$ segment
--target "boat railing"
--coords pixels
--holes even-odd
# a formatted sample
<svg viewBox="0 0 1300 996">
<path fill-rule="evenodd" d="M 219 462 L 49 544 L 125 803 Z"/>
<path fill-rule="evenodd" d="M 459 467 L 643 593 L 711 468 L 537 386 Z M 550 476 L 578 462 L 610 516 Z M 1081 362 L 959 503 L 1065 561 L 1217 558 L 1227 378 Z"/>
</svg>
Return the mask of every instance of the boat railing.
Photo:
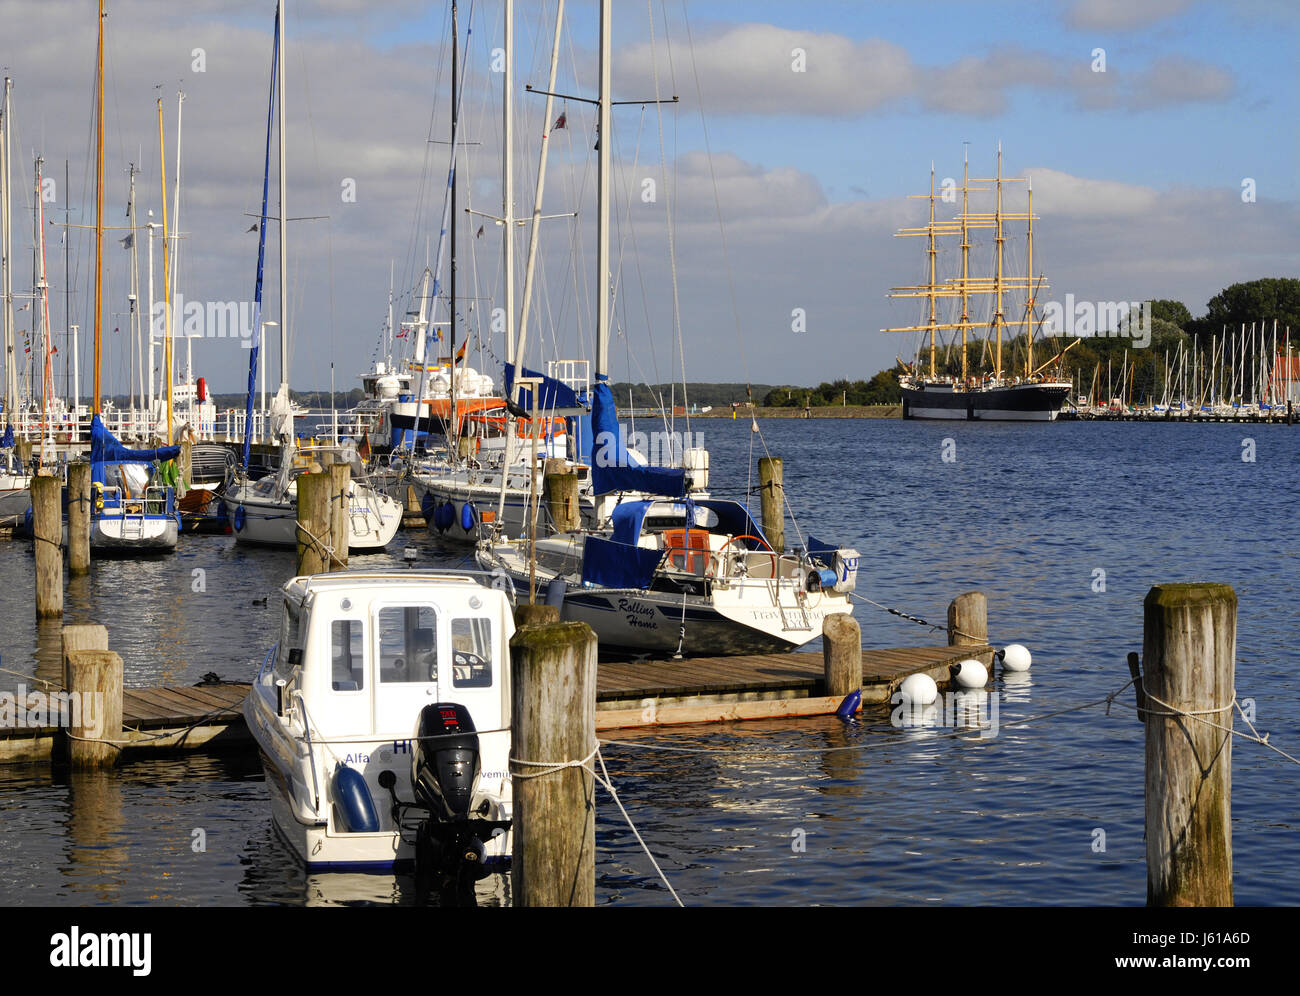
<svg viewBox="0 0 1300 996">
<path fill-rule="evenodd" d="M 310 722 L 305 698 L 301 689 L 295 689 L 293 696 L 297 701 L 300 708 L 308 757 L 308 765 L 311 771 L 312 777 L 314 814 L 320 816 L 320 797 L 318 776 Z"/>
</svg>

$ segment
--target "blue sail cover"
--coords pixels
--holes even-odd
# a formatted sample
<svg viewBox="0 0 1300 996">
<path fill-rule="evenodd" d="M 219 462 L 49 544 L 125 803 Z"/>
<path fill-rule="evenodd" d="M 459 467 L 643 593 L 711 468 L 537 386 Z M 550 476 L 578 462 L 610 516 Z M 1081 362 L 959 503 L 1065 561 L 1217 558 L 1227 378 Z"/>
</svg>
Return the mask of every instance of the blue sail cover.
<svg viewBox="0 0 1300 996">
<path fill-rule="evenodd" d="M 590 535 L 585 538 L 582 563 L 582 581 L 585 586 L 645 589 L 649 587 L 655 571 L 663 555 L 663 550 L 647 549 Z"/>
<path fill-rule="evenodd" d="M 542 382 L 536 407 L 534 407 L 531 389 L 526 388 L 519 390 L 518 405 L 528 412 L 536 411 L 540 415 L 571 415 L 584 414 L 589 410 L 573 389 L 559 380 L 524 367 L 523 376 L 529 378 L 540 378 Z M 504 366 L 506 394 L 508 398 L 514 398 L 515 365 L 507 362 Z"/>
<path fill-rule="evenodd" d="M 125 447 L 103 424 L 98 412 L 92 418 L 90 459 L 92 467 L 92 480 L 105 484 L 105 465 L 127 463 L 150 464 L 156 461 L 174 460 L 181 452 L 177 445 L 138 450 Z"/>
<path fill-rule="evenodd" d="M 617 419 L 617 413 L 611 390 L 607 382 L 602 377 L 594 387 L 592 412 L 593 442 L 592 479 L 594 494 L 599 495 L 620 491 L 637 491 L 672 498 L 682 498 L 686 493 L 684 469 L 647 466 L 628 452 L 624 432 Z"/>
<path fill-rule="evenodd" d="M 9 449 L 14 447 L 15 443 L 15 439 L 12 425 L 7 425 L 3 440 L 0 440 L 0 448 Z"/>
</svg>

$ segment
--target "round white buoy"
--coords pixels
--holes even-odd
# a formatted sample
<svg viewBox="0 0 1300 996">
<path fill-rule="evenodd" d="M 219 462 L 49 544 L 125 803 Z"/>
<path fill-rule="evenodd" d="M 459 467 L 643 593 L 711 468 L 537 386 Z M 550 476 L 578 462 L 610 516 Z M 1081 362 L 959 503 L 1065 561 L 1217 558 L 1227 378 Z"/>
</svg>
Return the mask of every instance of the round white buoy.
<svg viewBox="0 0 1300 996">
<path fill-rule="evenodd" d="M 981 662 L 975 659 L 967 659 L 960 662 L 954 667 L 953 678 L 960 687 L 975 689 L 982 688 L 986 685 L 988 678 L 988 671 Z"/>
<path fill-rule="evenodd" d="M 906 701 L 914 705 L 929 705 L 936 701 L 938 693 L 937 685 L 933 679 L 924 674 L 913 674 L 904 679 L 899 689 Z"/>
<path fill-rule="evenodd" d="M 1003 652 L 1003 666 L 1005 670 L 1013 672 L 1024 672 L 1030 669 L 1032 658 L 1029 650 L 1022 645 L 1012 644 L 1007 646 Z"/>
</svg>

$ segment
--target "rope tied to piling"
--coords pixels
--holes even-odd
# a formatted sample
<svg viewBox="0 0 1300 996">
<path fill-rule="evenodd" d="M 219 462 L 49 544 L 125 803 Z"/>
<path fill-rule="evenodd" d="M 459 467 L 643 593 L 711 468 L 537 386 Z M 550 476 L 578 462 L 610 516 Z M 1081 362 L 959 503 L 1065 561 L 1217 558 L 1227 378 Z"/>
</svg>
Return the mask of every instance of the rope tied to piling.
<svg viewBox="0 0 1300 996">
<path fill-rule="evenodd" d="M 331 568 L 335 566 L 346 567 L 346 563 L 338 558 L 335 553 L 335 547 L 315 535 L 299 520 L 295 520 L 298 530 L 307 536 L 309 541 L 308 545 L 312 545 L 323 554 Z"/>
<path fill-rule="evenodd" d="M 581 759 L 554 762 L 527 760 L 511 756 L 508 761 L 512 765 L 539 768 L 544 770 L 529 773 L 512 771 L 512 777 L 526 780 L 556 773 L 565 769 L 574 768 L 585 768 L 591 774 L 595 775 L 594 768 L 587 767 L 599 752 L 599 740 L 590 753 Z"/>
</svg>

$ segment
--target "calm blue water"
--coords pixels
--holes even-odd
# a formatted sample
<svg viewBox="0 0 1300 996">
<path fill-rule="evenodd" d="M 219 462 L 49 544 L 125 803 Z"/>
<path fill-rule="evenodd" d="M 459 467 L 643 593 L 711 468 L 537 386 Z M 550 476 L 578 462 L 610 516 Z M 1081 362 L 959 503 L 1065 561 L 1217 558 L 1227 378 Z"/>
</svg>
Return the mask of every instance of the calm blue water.
<svg viewBox="0 0 1300 996">
<path fill-rule="evenodd" d="M 1259 727 L 1294 754 L 1300 746 L 1300 678 L 1293 663 L 1300 618 L 1297 505 L 1300 494 L 1300 432 L 1285 427 L 1121 424 L 989 425 L 773 420 L 761 424 L 766 445 L 785 460 L 786 487 L 801 529 L 863 552 L 862 594 L 938 622 L 953 594 L 977 587 L 988 594 L 991 640 L 1027 643 L 1036 658 L 1028 681 L 995 684 L 1001 725 L 1102 697 L 1127 681 L 1126 652 L 1141 649 L 1141 601 L 1153 582 L 1210 580 L 1232 583 L 1239 597 L 1237 684 L 1239 698 L 1254 698 Z M 950 730 L 893 730 L 883 709 L 851 727 L 829 718 L 684 728 L 604 750 L 610 771 L 633 818 L 686 904 L 1142 904 L 1145 900 L 1142 731 L 1130 712 L 1091 709 L 981 740 L 949 736 Z M 304 876 L 272 833 L 261 772 L 250 758 L 187 758 L 132 763 L 115 775 L 54 779 L 47 768 L 0 768 L 0 897 L 10 903 L 410 903 L 410 882 L 362 876 Z M 274 610 L 255 605 L 292 572 L 292 554 L 240 549 L 225 537 L 185 537 L 177 557 L 147 562 L 104 562 L 68 593 L 69 619 L 105 622 L 132 684 L 189 683 L 207 671 L 247 679 L 274 635 Z M 1235 883 L 1238 904 L 1300 903 L 1300 769 L 1264 749 L 1238 740 L 1233 756 Z M 31 608 L 32 557 L 27 543 L 0 543 L 1 666 L 29 675 L 57 672 L 57 629 L 37 629 Z M 598 816 L 598 901 L 660 906 L 670 899 L 612 805 L 602 795 Z M 744 421 L 700 420 L 718 494 L 740 494 L 763 444 Z M 943 643 L 943 637 L 864 605 L 857 610 L 868 645 Z M 397 540 L 419 546 L 423 563 L 455 564 L 457 557 L 424 535 Z M 483 902 L 508 900 L 508 883 L 497 878 L 483 887 Z M 646 745 L 696 748 L 702 754 L 647 751 Z M 1246 437 L 1255 439 L 1255 462 L 1241 460 Z M 196 828 L 206 834 L 206 852 L 191 850 Z M 395 557 L 353 558 L 357 566 L 395 561 Z M 946 438 L 955 444 L 955 462 L 942 460 Z M 22 680 L 0 671 L 0 688 Z"/>
</svg>

